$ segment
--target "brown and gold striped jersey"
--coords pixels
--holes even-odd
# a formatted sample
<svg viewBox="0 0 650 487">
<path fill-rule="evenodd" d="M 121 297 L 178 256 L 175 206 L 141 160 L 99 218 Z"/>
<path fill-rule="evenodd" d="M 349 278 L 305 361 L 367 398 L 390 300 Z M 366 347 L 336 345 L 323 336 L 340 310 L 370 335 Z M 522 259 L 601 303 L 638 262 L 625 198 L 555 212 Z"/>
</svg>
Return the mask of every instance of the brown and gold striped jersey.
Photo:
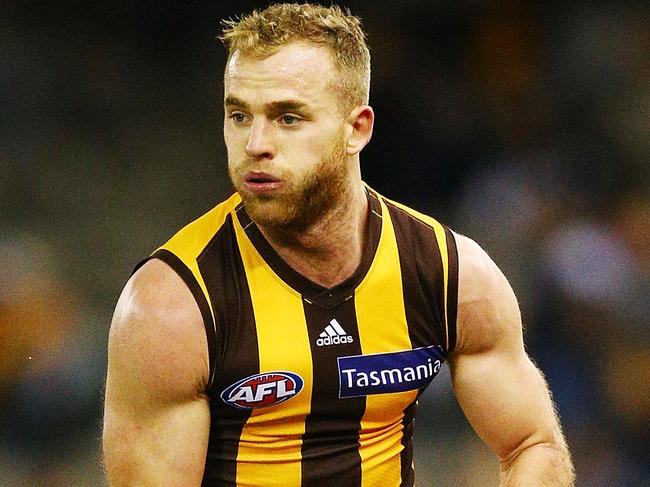
<svg viewBox="0 0 650 487">
<path fill-rule="evenodd" d="M 436 374 L 455 343 L 458 269 L 456 248 L 452 232 L 434 219 L 386 199 L 367 187 L 370 212 L 364 256 L 356 272 L 341 284 L 327 290 L 296 272 L 278 256 L 246 212 L 237 193 L 181 230 L 151 255 L 168 263 L 183 279 L 195 297 L 205 322 L 210 360 L 210 379 L 207 393 L 210 400 L 211 420 L 203 486 L 413 486 L 412 447 L 413 424 L 417 399 Z"/>
</svg>

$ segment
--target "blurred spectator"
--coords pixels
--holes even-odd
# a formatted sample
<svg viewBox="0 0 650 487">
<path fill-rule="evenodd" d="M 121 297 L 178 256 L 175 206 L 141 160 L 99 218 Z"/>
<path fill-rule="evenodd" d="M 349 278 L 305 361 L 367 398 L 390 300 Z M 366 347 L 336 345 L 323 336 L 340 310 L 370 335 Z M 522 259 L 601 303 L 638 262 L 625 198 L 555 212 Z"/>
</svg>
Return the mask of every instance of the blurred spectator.
<svg viewBox="0 0 650 487">
<path fill-rule="evenodd" d="M 96 448 L 84 436 L 96 436 L 95 426 L 98 422 L 99 395 L 103 381 L 103 353 L 99 350 L 95 325 L 81 312 L 79 299 L 75 292 L 58 277 L 54 249 L 33 236 L 22 235 L 0 243 L 0 251 L 5 261 L 0 274 L 0 422 L 0 449 L 7 448 L 12 452 L 9 469 L 0 466 L 0 478 L 15 480 L 5 485 L 17 485 L 26 482 L 47 484 L 49 479 L 61 474 L 60 470 L 72 454 L 93 452 Z M 90 467 L 85 460 L 82 464 L 86 476 L 99 471 L 98 465 Z"/>
</svg>

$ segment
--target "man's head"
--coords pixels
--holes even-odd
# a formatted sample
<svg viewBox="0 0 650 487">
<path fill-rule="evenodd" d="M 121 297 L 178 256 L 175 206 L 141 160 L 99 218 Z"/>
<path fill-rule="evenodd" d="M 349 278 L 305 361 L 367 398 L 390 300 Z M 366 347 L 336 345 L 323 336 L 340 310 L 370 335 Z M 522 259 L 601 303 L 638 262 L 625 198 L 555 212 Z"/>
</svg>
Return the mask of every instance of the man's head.
<svg viewBox="0 0 650 487">
<path fill-rule="evenodd" d="M 333 208 L 343 207 L 360 184 L 359 153 L 371 138 L 374 115 L 371 108 L 365 104 L 368 89 L 352 82 L 352 62 L 343 58 L 343 53 L 351 49 L 353 37 L 358 40 L 356 57 L 367 49 L 357 20 L 338 9 L 304 5 L 275 5 L 260 13 L 256 12 L 227 28 L 225 36 L 230 50 L 224 77 L 224 136 L 228 152 L 229 172 L 233 183 L 243 200 L 249 214 L 257 223 L 270 227 L 304 230 Z M 337 28 L 348 33 L 339 35 Z M 356 37 L 349 33 L 356 30 Z M 340 46 L 347 43 L 344 51 Z"/>
<path fill-rule="evenodd" d="M 342 109 L 347 112 L 356 106 L 368 104 L 370 84 L 370 56 L 366 41 L 366 37 L 359 19 L 337 6 L 325 7 L 318 4 L 275 4 L 262 11 L 256 10 L 237 21 L 224 21 L 225 27 L 221 39 L 229 50 L 229 58 L 237 51 L 244 55 L 254 57 L 267 57 L 282 47 L 295 42 L 306 42 L 324 46 L 330 49 L 337 73 L 332 80 L 332 86 L 339 95 Z"/>
</svg>

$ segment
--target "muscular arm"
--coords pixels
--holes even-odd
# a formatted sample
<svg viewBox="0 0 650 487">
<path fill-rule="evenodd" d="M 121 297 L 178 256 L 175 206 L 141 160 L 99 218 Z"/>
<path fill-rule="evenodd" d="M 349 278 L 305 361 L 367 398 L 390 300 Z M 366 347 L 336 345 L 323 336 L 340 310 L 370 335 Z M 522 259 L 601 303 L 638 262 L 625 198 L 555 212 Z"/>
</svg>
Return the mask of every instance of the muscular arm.
<svg viewBox="0 0 650 487">
<path fill-rule="evenodd" d="M 514 294 L 506 279 L 493 262 L 477 244 L 465 237 L 457 236 L 459 263 L 458 339 L 456 349 L 450 358 L 452 384 L 462 409 L 474 429 L 500 459 L 500 485 L 509 487 L 562 486 L 573 486 L 574 474 L 570 457 L 547 385 L 542 375 L 529 358 L 524 349 L 520 314 Z"/>
<path fill-rule="evenodd" d="M 182 486 L 201 485 L 209 428 L 209 406 L 204 392 L 208 374 L 207 345 L 200 312 L 189 291 L 179 277 L 163 262 L 151 259 L 128 282 L 118 302 L 110 330 L 103 438 L 104 460 L 107 475 L 111 486 Z"/>
</svg>

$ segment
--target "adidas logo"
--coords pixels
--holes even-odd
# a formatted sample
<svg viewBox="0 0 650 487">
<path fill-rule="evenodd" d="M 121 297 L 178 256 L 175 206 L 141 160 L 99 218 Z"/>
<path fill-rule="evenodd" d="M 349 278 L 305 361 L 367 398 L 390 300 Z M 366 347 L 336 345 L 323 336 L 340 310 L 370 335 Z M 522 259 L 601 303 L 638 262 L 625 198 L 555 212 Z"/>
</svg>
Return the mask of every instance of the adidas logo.
<svg viewBox="0 0 650 487">
<path fill-rule="evenodd" d="M 317 346 L 323 346 L 347 343 L 353 343 L 353 337 L 348 335 L 336 319 L 332 319 L 319 336 L 316 342 Z"/>
</svg>

